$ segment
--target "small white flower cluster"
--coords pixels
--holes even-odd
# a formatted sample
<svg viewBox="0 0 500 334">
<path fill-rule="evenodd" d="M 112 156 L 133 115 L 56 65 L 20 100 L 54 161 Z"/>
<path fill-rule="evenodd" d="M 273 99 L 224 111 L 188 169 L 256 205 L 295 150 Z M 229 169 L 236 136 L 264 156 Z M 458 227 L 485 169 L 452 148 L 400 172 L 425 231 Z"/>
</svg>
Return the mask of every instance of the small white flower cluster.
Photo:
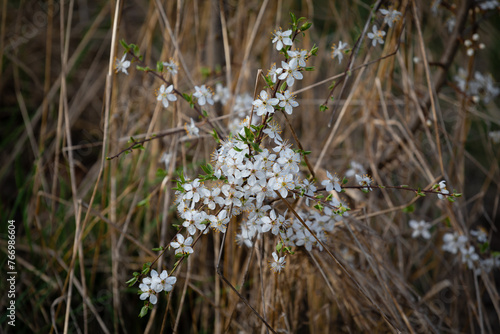
<svg viewBox="0 0 500 334">
<path fill-rule="evenodd" d="M 384 16 L 384 21 L 391 29 L 395 22 L 401 19 L 402 15 L 400 11 L 389 9 L 390 10 L 383 9 L 379 9 L 380 13 Z M 384 37 L 386 34 L 385 30 L 378 29 L 377 25 L 374 24 L 372 27 L 372 32 L 367 33 L 367 37 L 372 40 L 372 46 L 375 47 L 378 41 L 379 44 L 384 44 Z"/>
<path fill-rule="evenodd" d="M 485 10 L 490 10 L 497 9 L 499 6 L 500 8 L 500 3 L 496 0 L 487 0 L 485 1 L 480 1 L 478 4 L 481 9 L 482 10 L 487 11 Z"/>
<path fill-rule="evenodd" d="M 470 245 L 470 241 L 468 237 L 464 235 L 460 235 L 457 231 L 453 233 L 446 233 L 443 237 L 443 241 L 444 243 L 442 247 L 443 250 L 453 254 L 460 252 L 462 263 L 467 265 L 468 269 L 474 270 L 475 275 L 480 275 L 482 271 L 489 273 L 494 268 L 500 267 L 500 256 L 491 256 L 487 258 L 481 258 L 476 251 L 474 246 Z M 487 242 L 487 236 L 486 232 L 480 229 L 481 230 L 471 230 L 470 234 L 476 238 L 476 241 L 483 245 Z"/>
<path fill-rule="evenodd" d="M 474 72 L 474 79 L 470 80 L 468 84 L 468 88 L 466 92 L 466 90 L 468 75 L 467 71 L 462 68 L 460 68 L 457 75 L 454 78 L 456 82 L 459 89 L 463 92 L 472 97 L 473 101 L 477 103 L 481 101 L 487 104 L 492 100 L 497 97 L 500 93 L 500 88 L 496 87 L 492 78 L 491 74 L 484 75 L 479 72 Z"/>
<path fill-rule="evenodd" d="M 188 255 L 193 253 L 193 237 L 197 232 L 205 234 L 212 230 L 225 234 L 232 217 L 244 215 L 237 236 L 237 242 L 242 245 L 252 246 L 254 240 L 260 238 L 261 234 L 269 232 L 273 235 L 280 238 L 285 246 L 304 246 L 308 251 L 315 247 L 322 249 L 316 238 L 326 242 L 326 234 L 333 231 L 335 223 L 347 215 L 348 207 L 334 197 L 322 202 L 320 211 L 314 210 L 297 209 L 298 214 L 305 223 L 307 229 L 295 216 L 280 212 L 270 204 L 278 198 L 304 197 L 306 208 L 314 198 L 317 187 L 306 179 L 301 180 L 299 176 L 302 154 L 281 138 L 279 123 L 269 119 L 275 112 L 280 111 L 291 115 L 298 104 L 289 89 L 269 93 L 266 89 L 261 91 L 258 98 L 253 100 L 246 95 L 236 97 L 234 111 L 239 116 L 245 115 L 253 105 L 256 116 L 264 116 L 257 125 L 250 125 L 248 116 L 240 123 L 238 129 L 232 132 L 232 136 L 222 141 L 220 147 L 213 153 L 209 176 L 179 181 L 176 200 L 177 210 L 188 237 L 178 234 L 170 245 L 177 255 Z M 310 54 L 305 50 L 285 50 L 289 62 L 281 62 L 282 67 L 277 69 L 274 64 L 269 72 L 268 79 L 273 83 L 286 82 L 286 88 L 293 86 L 296 80 L 302 80 L 302 71 Z M 292 46 L 291 31 L 275 32 L 274 42 L 280 51 L 285 46 Z M 342 192 L 341 179 L 335 174 L 327 173 L 328 179 L 322 182 L 328 192 L 333 191 Z M 214 99 L 224 105 L 230 98 L 230 92 L 221 85 L 217 85 Z M 274 261 L 270 268 L 275 272 L 281 272 L 285 263 L 284 258 L 274 254 Z M 199 105 L 210 100 L 201 100 L 208 97 L 201 86 L 193 96 L 197 97 Z M 269 147 L 264 146 L 263 140 L 270 143 Z"/>
<path fill-rule="evenodd" d="M 151 276 L 143 278 L 142 282 L 139 286 L 140 292 L 140 299 L 145 300 L 149 298 L 149 302 L 153 305 L 157 303 L 157 294 L 163 291 L 168 292 L 172 290 L 174 285 L 177 280 L 175 276 L 169 276 L 166 270 L 163 270 L 160 275 L 156 270 L 151 270 Z"/>
<path fill-rule="evenodd" d="M 385 23 L 390 27 L 392 28 L 393 24 L 401 19 L 402 15 L 399 11 L 391 9 L 381 9 L 379 10 L 384 16 L 384 23 Z"/>
<path fill-rule="evenodd" d="M 485 48 L 485 44 L 483 43 L 479 43 L 479 34 L 476 33 L 472 35 L 472 40 L 467 39 L 467 40 L 464 41 L 464 45 L 465 45 L 467 49 L 466 54 L 470 57 L 475 54 L 475 50 L 477 49 L 481 49 L 481 50 Z"/>
<path fill-rule="evenodd" d="M 201 106 L 205 105 L 207 103 L 211 105 L 215 104 L 214 103 L 213 96 L 213 92 L 204 85 L 200 86 L 202 87 L 196 86 L 195 87 L 195 93 L 193 93 L 193 97 L 196 97 L 197 99 L 198 104 Z"/>
<path fill-rule="evenodd" d="M 446 187 L 446 181 L 443 180 L 433 187 L 436 192 L 440 192 L 438 194 L 438 198 L 440 199 L 444 199 L 447 197 L 444 195 L 449 194 L 449 190 Z"/>
</svg>

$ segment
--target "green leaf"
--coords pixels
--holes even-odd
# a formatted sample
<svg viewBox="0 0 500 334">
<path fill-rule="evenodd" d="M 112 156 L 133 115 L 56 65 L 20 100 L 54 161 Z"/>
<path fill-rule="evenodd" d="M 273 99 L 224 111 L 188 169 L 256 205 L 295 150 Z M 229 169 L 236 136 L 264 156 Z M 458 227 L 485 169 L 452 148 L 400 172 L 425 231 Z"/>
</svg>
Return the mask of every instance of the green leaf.
<svg viewBox="0 0 500 334">
<path fill-rule="evenodd" d="M 120 43 L 127 51 L 128 53 L 129 47 L 130 49 L 129 45 L 125 42 L 126 41 L 122 39 L 121 41 L 120 39 Z"/>
<path fill-rule="evenodd" d="M 183 98 L 188 102 L 191 103 L 192 101 L 192 96 L 188 94 L 184 93 L 182 93 Z"/>
<path fill-rule="evenodd" d="M 166 177 L 168 173 L 167 172 L 167 171 L 161 168 L 158 168 L 156 172 L 156 177 L 161 178 L 162 178 Z"/>
<path fill-rule="evenodd" d="M 412 205 L 410 205 L 404 208 L 403 209 L 402 211 L 405 213 L 411 213 L 415 211 L 415 207 Z"/>
<path fill-rule="evenodd" d="M 253 143 L 251 143 L 252 148 L 257 152 L 261 152 L 264 151 L 260 148 L 259 143 L 255 142 Z"/>
<path fill-rule="evenodd" d="M 280 252 L 283 247 L 283 243 L 280 241 L 276 247 L 276 251 L 279 252 Z"/>
<path fill-rule="evenodd" d="M 134 54 L 135 56 L 139 56 L 140 55 L 140 51 L 138 46 L 134 44 L 133 47 Z"/>
<path fill-rule="evenodd" d="M 157 70 L 158 72 L 162 72 L 164 67 L 163 62 L 159 61 L 157 63 Z"/>
<path fill-rule="evenodd" d="M 317 204 L 313 207 L 317 209 L 321 212 L 323 209 L 324 207 L 319 201 L 318 204 Z"/>
<path fill-rule="evenodd" d="M 213 174 L 213 169 L 211 165 L 211 164 L 207 163 L 209 164 L 203 165 L 200 166 L 205 173 L 209 175 Z"/>
<path fill-rule="evenodd" d="M 212 129 L 212 135 L 217 143 L 219 144 L 220 143 L 220 139 L 219 138 L 216 130 L 214 129 Z"/>
<path fill-rule="evenodd" d="M 253 132 L 247 127 L 244 127 L 245 134 L 248 141 L 252 142 L 253 141 L 255 137 Z"/>
<path fill-rule="evenodd" d="M 177 173 L 179 178 L 181 182 L 181 184 L 187 183 L 186 182 L 183 172 L 179 170 Z"/>
<path fill-rule="evenodd" d="M 206 67 L 202 66 L 201 69 L 201 73 L 204 79 L 208 78 L 211 75 L 212 71 L 209 67 Z"/>
<path fill-rule="evenodd" d="M 312 47 L 310 52 L 312 56 L 316 56 L 319 49 L 314 43 L 313 47 Z"/>
<path fill-rule="evenodd" d="M 290 15 L 292 20 L 292 24 L 294 24 L 294 26 L 297 22 L 296 16 L 291 12 L 290 11 Z"/>
<path fill-rule="evenodd" d="M 136 67 L 137 69 L 138 70 L 146 72 L 149 72 L 153 70 L 147 66 L 145 67 L 137 65 Z"/>
<path fill-rule="evenodd" d="M 156 247 L 158 248 L 153 248 L 152 251 L 162 251 L 165 249 L 162 247 Z"/>
<path fill-rule="evenodd" d="M 482 244 L 481 243 L 480 252 L 481 253 L 485 253 L 489 248 L 489 244 L 490 243 L 486 242 Z"/>
<path fill-rule="evenodd" d="M 280 87 L 280 91 L 283 92 L 286 90 L 287 86 L 287 85 L 286 81 L 282 83 Z"/>
<path fill-rule="evenodd" d="M 300 31 L 303 31 L 301 32 L 308 30 L 312 25 L 312 23 L 311 22 L 307 22 L 305 23 L 300 27 Z"/>
<path fill-rule="evenodd" d="M 125 283 L 128 284 L 129 287 L 133 286 L 138 280 L 138 278 L 136 277 L 134 277 L 132 278 Z"/>
<path fill-rule="evenodd" d="M 320 111 L 323 112 L 327 110 L 329 108 L 325 105 L 323 104 L 321 105 L 320 106 Z"/>
<path fill-rule="evenodd" d="M 145 199 L 140 201 L 137 205 L 139 207 L 143 206 L 147 206 L 149 203 L 149 197 Z"/>
<path fill-rule="evenodd" d="M 147 315 L 149 309 L 147 305 L 145 307 L 144 305 L 141 309 L 141 313 L 140 311 L 139 317 L 141 317 L 141 318 Z"/>
<path fill-rule="evenodd" d="M 206 110 L 202 110 L 202 113 L 204 117 L 208 117 L 208 114 Z"/>
</svg>

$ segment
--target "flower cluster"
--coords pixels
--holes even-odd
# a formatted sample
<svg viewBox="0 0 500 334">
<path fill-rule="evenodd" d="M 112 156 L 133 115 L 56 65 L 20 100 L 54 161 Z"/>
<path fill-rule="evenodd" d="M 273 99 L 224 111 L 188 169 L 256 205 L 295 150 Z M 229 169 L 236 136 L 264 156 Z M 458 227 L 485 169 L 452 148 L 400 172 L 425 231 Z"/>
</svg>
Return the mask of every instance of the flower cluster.
<svg viewBox="0 0 500 334">
<path fill-rule="evenodd" d="M 500 267 L 500 254 L 492 252 L 490 257 L 481 257 L 476 251 L 476 249 L 473 243 L 478 243 L 481 249 L 481 253 L 485 253 L 488 248 L 488 236 L 484 230 L 481 229 L 477 230 L 471 230 L 470 233 L 476 239 L 471 241 L 466 235 L 461 235 L 457 232 L 443 234 L 443 244 L 442 249 L 447 252 L 454 254 L 460 253 L 461 257 L 461 262 L 467 266 L 471 270 L 473 270 L 476 275 L 480 275 L 482 271 L 489 273 L 494 268 Z"/>
<path fill-rule="evenodd" d="M 214 93 L 206 85 L 196 86 L 193 95 L 181 94 L 170 84 L 162 84 L 156 98 L 166 109 L 179 95 L 195 107 L 219 103 L 225 107 L 231 101 L 233 116 L 229 122 L 230 136 L 222 138 L 214 131 L 218 145 L 209 164 L 201 166 L 206 174 L 188 178 L 183 173 L 177 181 L 175 205 L 178 216 L 182 222 L 177 233 L 164 251 L 172 251 L 179 261 L 195 252 L 194 238 L 210 232 L 226 233 L 232 222 L 239 222 L 236 238 L 238 244 L 250 247 L 266 233 L 278 242 L 277 251 L 272 253 L 273 260 L 269 262 L 271 271 L 278 273 L 284 270 L 286 253 L 291 253 L 291 247 L 304 247 L 307 251 L 322 250 L 329 234 L 335 233 L 335 226 L 349 215 L 350 208 L 337 196 L 344 191 L 348 180 L 331 171 L 326 171 L 326 180 L 317 180 L 307 175 L 314 173 L 305 169 L 303 162 L 308 151 L 296 148 L 281 136 L 281 128 L 275 117 L 280 114 L 291 116 L 299 105 L 292 90 L 296 82 L 303 79 L 303 72 L 309 69 L 306 62 L 318 51 L 314 46 L 310 51 L 294 48 L 294 40 L 299 30 L 295 24 L 293 29 L 275 32 L 272 42 L 285 59 L 280 62 L 281 66 L 272 65 L 265 77 L 266 85 L 254 99 L 248 94 L 232 96 L 229 88 L 217 82 Z M 161 274 L 152 269 L 150 277 L 143 278 L 139 287 L 141 300 L 150 300 L 148 305 L 157 303 L 157 295 L 162 291 L 170 291 L 177 280 L 164 270 Z M 367 193 L 377 187 L 366 173 L 362 165 L 353 161 L 345 176 L 354 177 L 359 186 L 353 186 Z M 413 230 L 412 237 L 431 238 L 430 224 L 424 221 L 409 221 Z M 401 18 L 401 13 L 394 10 L 381 10 L 385 23 L 390 27 Z M 372 39 L 373 46 L 384 43 L 385 32 L 375 25 L 368 37 Z M 348 44 L 340 41 L 338 45 L 333 46 L 332 57 L 342 62 L 343 55 L 348 52 Z M 184 127 L 189 137 L 200 137 L 200 131 L 192 118 Z M 448 193 L 445 182 L 441 181 L 432 189 L 443 199 Z M 162 69 L 173 75 L 178 74 L 178 66 L 172 61 L 163 63 Z M 475 258 L 469 247 L 467 259 L 473 262 Z M 116 67 L 126 70 L 125 58 Z M 171 156 L 164 156 L 164 162 L 167 167 Z M 290 200 L 296 200 L 294 208 L 290 210 Z M 318 183 L 324 188 L 318 190 Z M 318 192 L 327 193 L 325 197 Z M 289 209 L 284 210 L 284 203 Z M 446 249 L 453 249 L 451 245 Z"/>
<path fill-rule="evenodd" d="M 500 94 L 500 88 L 494 85 L 494 81 L 491 74 L 484 75 L 479 72 L 475 72 L 473 79 L 469 80 L 469 75 L 467 71 L 462 68 L 460 68 L 457 75 L 454 78 L 457 85 L 459 89 L 463 92 L 472 97 L 473 101 L 477 103 L 477 102 L 481 101 L 487 104 L 495 98 Z"/>
<path fill-rule="evenodd" d="M 401 12 L 392 9 L 386 10 L 388 9 L 380 9 L 379 11 L 384 17 L 383 23 L 388 25 L 391 29 L 394 23 L 400 20 L 402 16 Z M 367 33 L 367 37 L 372 40 L 372 45 L 374 48 L 377 44 L 384 44 L 384 38 L 387 33 L 383 30 L 378 28 L 375 23 L 372 27 L 372 32 Z"/>
<path fill-rule="evenodd" d="M 172 290 L 174 285 L 177 280 L 175 276 L 169 276 L 166 270 L 163 270 L 160 275 L 156 270 L 151 270 L 151 276 L 143 278 L 142 282 L 139 286 L 140 292 L 140 299 L 145 300 L 149 298 L 149 302 L 153 305 L 157 303 L 157 294 L 163 291 L 168 292 Z"/>
</svg>

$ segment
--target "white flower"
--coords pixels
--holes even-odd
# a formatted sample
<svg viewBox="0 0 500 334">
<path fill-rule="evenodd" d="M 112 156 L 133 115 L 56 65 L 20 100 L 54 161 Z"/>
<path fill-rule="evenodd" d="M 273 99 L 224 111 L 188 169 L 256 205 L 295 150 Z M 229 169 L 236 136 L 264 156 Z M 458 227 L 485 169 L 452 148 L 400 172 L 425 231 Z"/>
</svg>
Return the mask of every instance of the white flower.
<svg viewBox="0 0 500 334">
<path fill-rule="evenodd" d="M 362 164 L 358 163 L 357 162 L 353 160 L 350 164 L 350 169 L 347 170 L 345 174 L 346 177 L 351 177 L 357 174 L 359 174 L 361 175 L 366 173 L 365 169 L 364 169 Z"/>
<path fill-rule="evenodd" d="M 496 144 L 500 143 L 500 131 L 492 131 L 488 133 L 489 138 Z"/>
<path fill-rule="evenodd" d="M 332 58 L 338 57 L 339 61 L 339 65 L 340 64 L 343 58 L 344 54 L 344 48 L 348 47 L 348 44 L 341 41 L 339 41 L 339 43 L 338 48 L 335 43 L 332 46 Z"/>
<path fill-rule="evenodd" d="M 309 206 L 309 203 L 310 197 L 314 197 L 314 192 L 318 189 L 313 185 L 315 184 L 311 183 L 306 179 L 304 179 L 303 182 L 302 187 L 303 185 L 302 191 L 303 189 L 306 205 Z"/>
<path fill-rule="evenodd" d="M 452 233 L 447 233 L 443 236 L 443 240 L 444 244 L 442 247 L 443 250 L 455 254 L 457 253 L 458 249 L 464 247 L 468 239 L 466 236 L 460 235 L 456 232 Z"/>
<path fill-rule="evenodd" d="M 201 106 L 205 105 L 207 103 L 211 105 L 215 104 L 214 103 L 214 101 L 212 98 L 212 92 L 204 85 L 200 86 L 202 87 L 195 86 L 195 93 L 193 93 L 193 96 L 197 98 L 197 103 Z"/>
<path fill-rule="evenodd" d="M 273 64 L 271 68 L 268 72 L 268 75 L 272 82 L 275 83 L 276 83 L 277 79 L 277 75 L 281 74 L 283 70 L 282 68 L 276 68 L 276 64 Z"/>
<path fill-rule="evenodd" d="M 325 186 L 326 187 L 326 191 L 331 192 L 334 188 L 336 192 L 341 192 L 341 185 L 340 183 L 341 181 L 337 175 L 335 174 L 332 176 L 327 170 L 327 174 L 328 180 L 323 180 L 321 184 Z"/>
<path fill-rule="evenodd" d="M 236 235 L 236 243 L 240 246 L 244 245 L 250 248 L 254 244 L 252 243 L 252 239 L 249 235 L 249 231 L 242 225 L 241 233 Z"/>
<path fill-rule="evenodd" d="M 440 199 L 444 199 L 445 197 L 446 196 L 442 194 L 449 194 L 449 191 L 447 190 L 445 181 L 443 180 L 444 181 L 440 181 L 438 185 L 437 185 L 435 189 L 438 193 L 439 191 L 438 198 Z"/>
<path fill-rule="evenodd" d="M 264 115 L 266 113 L 274 113 L 274 106 L 278 104 L 279 100 L 276 98 L 272 98 L 271 99 L 266 90 L 262 90 L 260 94 L 260 98 L 254 101 L 253 104 L 257 109 L 256 112 L 257 115 L 260 116 Z"/>
<path fill-rule="evenodd" d="M 197 203 L 201 198 L 200 193 L 201 183 L 200 183 L 198 178 L 196 178 L 192 183 L 188 183 L 183 186 L 183 187 L 186 192 L 183 197 L 186 199 L 192 199 L 193 203 Z"/>
<path fill-rule="evenodd" d="M 156 292 L 164 291 L 168 292 L 172 290 L 173 286 L 176 282 L 177 281 L 176 277 L 172 276 L 169 276 L 166 270 L 163 270 L 161 274 L 159 276 L 159 282 L 157 283 L 157 287 L 161 287 L 161 290 Z"/>
<path fill-rule="evenodd" d="M 474 72 L 474 81 L 470 85 L 471 95 L 479 95 L 484 103 L 487 104 L 492 100 L 497 97 L 500 93 L 500 88 L 496 87 L 493 79 L 491 74 L 484 75 L 479 72 Z"/>
<path fill-rule="evenodd" d="M 306 66 L 307 54 L 308 54 L 307 50 L 303 50 L 299 51 L 296 50 L 292 51 L 288 51 L 287 54 L 292 58 L 296 59 L 297 62 L 299 66 L 304 67 Z"/>
<path fill-rule="evenodd" d="M 383 38 L 386 34 L 385 31 L 381 30 L 378 30 L 377 26 L 375 25 L 374 24 L 372 29 L 373 33 L 371 33 L 371 32 L 367 34 L 368 38 L 372 39 L 372 44 L 374 48 L 377 44 L 377 40 L 379 43 L 380 44 L 384 44 L 384 42 Z"/>
<path fill-rule="evenodd" d="M 229 87 L 224 87 L 222 84 L 218 83 L 216 85 L 216 91 L 214 95 L 213 99 L 215 102 L 219 102 L 223 105 L 225 105 L 230 98 L 231 96 L 229 89 Z"/>
<path fill-rule="evenodd" d="M 389 27 L 392 27 L 393 23 L 399 20 L 402 14 L 398 11 L 396 10 L 392 10 L 380 9 L 379 11 L 385 16 L 384 21 L 384 23 L 387 23 Z"/>
<path fill-rule="evenodd" d="M 302 73 L 298 70 L 298 66 L 297 59 L 293 58 L 294 59 L 291 59 L 289 63 L 282 61 L 283 73 L 277 78 L 280 80 L 285 80 L 286 78 L 287 85 L 290 87 L 294 85 L 295 79 L 300 80 L 304 79 Z"/>
<path fill-rule="evenodd" d="M 176 95 L 172 94 L 173 89 L 173 85 L 171 85 L 166 88 L 163 84 L 160 88 L 157 98 L 157 100 L 162 102 L 163 105 L 166 109 L 169 105 L 169 101 L 176 101 L 177 99 Z"/>
<path fill-rule="evenodd" d="M 169 73 L 173 76 L 177 74 L 178 72 L 179 67 L 178 66 L 173 60 L 174 59 L 170 59 L 170 62 L 163 62 L 164 69 L 166 69 L 168 73 Z"/>
<path fill-rule="evenodd" d="M 431 224 L 426 222 L 423 220 L 418 222 L 415 220 L 410 220 L 409 223 L 410 226 L 413 230 L 412 234 L 412 238 L 416 238 L 420 236 L 421 236 L 425 239 L 430 239 L 431 235 L 429 231 L 430 227 L 431 229 Z"/>
<path fill-rule="evenodd" d="M 372 191 L 373 190 L 370 186 L 372 180 L 368 175 L 360 176 L 357 174 L 355 175 L 357 183 L 362 186 L 366 186 L 367 187 L 361 189 L 366 191 L 368 190 Z"/>
<path fill-rule="evenodd" d="M 475 264 L 479 259 L 479 258 L 478 254 L 476 254 L 474 246 L 470 246 L 469 248 L 463 247 L 460 249 L 462 254 L 462 263 L 468 264 L 467 265 L 469 269 L 473 269 L 475 268 Z"/>
<path fill-rule="evenodd" d="M 143 283 L 142 282 L 139 286 L 139 288 L 142 292 L 143 293 L 139 296 L 141 300 L 145 300 L 149 298 L 150 303 L 152 304 L 156 304 L 157 302 L 157 300 L 156 291 L 152 289 L 150 285 Z"/>
<path fill-rule="evenodd" d="M 479 3 L 479 8 L 480 6 L 481 10 L 491 10 L 495 9 L 500 6 L 499 2 L 496 0 L 490 0 L 488 1 L 484 1 Z"/>
<path fill-rule="evenodd" d="M 127 70 L 129 67 L 131 63 L 130 61 L 126 60 L 126 55 L 125 53 L 121 59 L 121 60 L 116 59 L 115 62 L 115 70 L 117 74 L 120 71 L 128 75 L 128 71 Z"/>
<path fill-rule="evenodd" d="M 276 43 L 276 50 L 280 51 L 283 47 L 285 45 L 291 46 L 293 42 L 292 41 L 290 37 L 292 33 L 292 30 L 287 30 L 283 32 L 280 30 L 273 32 L 274 39 L 272 41 L 273 44 Z"/>
<path fill-rule="evenodd" d="M 192 137 L 191 136 L 199 137 L 199 128 L 197 127 L 196 126 L 193 119 L 191 117 L 191 123 L 189 126 L 186 122 L 185 127 L 185 129 L 188 135 L 188 136 Z"/>
<path fill-rule="evenodd" d="M 181 234 L 177 234 L 177 242 L 171 242 L 170 245 L 172 248 L 176 249 L 175 252 L 176 255 L 180 253 L 183 254 L 189 254 L 193 253 L 193 250 L 191 246 L 193 241 L 192 237 L 190 235 L 186 240 Z"/>
<path fill-rule="evenodd" d="M 279 134 L 280 132 L 281 134 L 279 123 L 278 123 L 274 120 L 269 123 L 267 123 L 267 128 L 263 130 L 263 133 L 267 134 L 271 139 L 278 139 L 276 140 L 282 141 L 282 139 Z M 499 133 L 500 135 L 500 130 Z"/>
<path fill-rule="evenodd" d="M 279 106 L 285 108 L 285 112 L 290 115 L 292 114 L 293 110 L 293 108 L 298 106 L 299 104 L 294 100 L 295 96 L 291 94 L 289 90 L 286 90 L 283 94 L 279 93 L 276 93 L 277 98 L 280 100 Z"/>
<path fill-rule="evenodd" d="M 168 170 L 169 168 L 170 163 L 172 156 L 172 154 L 170 153 L 164 152 L 161 157 L 160 159 L 160 163 L 162 163 L 162 161 L 165 165 L 165 169 Z"/>
<path fill-rule="evenodd" d="M 211 222 L 210 227 L 211 227 L 215 230 L 220 232 L 225 233 L 226 231 L 227 224 L 229 223 L 229 217 L 225 217 L 227 216 L 227 210 L 221 210 L 217 216 L 212 215 L 208 218 Z"/>
<path fill-rule="evenodd" d="M 484 228 L 480 228 L 477 230 L 471 230 L 470 233 L 471 235 L 476 237 L 477 241 L 481 243 L 486 243 L 488 239 L 488 234 L 482 229 Z"/>
<path fill-rule="evenodd" d="M 270 269 L 275 273 L 280 273 L 283 269 L 285 265 L 286 261 L 285 260 L 285 256 L 281 257 L 277 257 L 279 256 L 275 253 L 277 252 L 273 252 L 272 254 L 274 261 L 269 261 L 270 265 Z"/>
<path fill-rule="evenodd" d="M 218 195 L 221 193 L 221 189 L 218 187 L 214 187 L 210 193 L 204 200 L 204 204 L 207 205 L 210 210 L 214 210 L 217 204 L 222 205 L 220 206 L 224 205 L 224 199 Z"/>
</svg>

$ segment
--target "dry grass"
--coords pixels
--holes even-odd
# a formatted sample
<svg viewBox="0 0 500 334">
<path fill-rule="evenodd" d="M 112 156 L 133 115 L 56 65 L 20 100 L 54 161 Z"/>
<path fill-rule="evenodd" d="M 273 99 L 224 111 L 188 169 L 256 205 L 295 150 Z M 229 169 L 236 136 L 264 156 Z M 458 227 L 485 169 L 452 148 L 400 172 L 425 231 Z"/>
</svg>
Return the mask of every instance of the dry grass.
<svg viewBox="0 0 500 334">
<path fill-rule="evenodd" d="M 389 333 L 494 333 L 500 330 L 500 309 L 497 288 L 498 270 L 476 276 L 462 264 L 459 257 L 442 251 L 442 235 L 453 230 L 465 234 L 481 225 L 489 231 L 491 249 L 498 250 L 499 147 L 488 140 L 488 131 L 499 129 L 500 114 L 494 102 L 486 106 L 472 104 L 450 84 L 458 67 L 472 66 L 483 72 L 492 71 L 498 54 L 499 30 L 491 15 L 476 14 L 479 31 L 488 48 L 473 58 L 466 58 L 460 36 L 471 36 L 471 23 L 466 6 L 470 1 L 457 1 L 457 30 L 450 35 L 443 24 L 445 16 L 434 17 L 425 1 L 402 0 L 398 7 L 405 19 L 389 30 L 385 45 L 374 48 L 363 38 L 347 80 L 338 85 L 325 113 L 318 110 L 330 93 L 331 78 L 321 85 L 313 84 L 345 72 L 348 63 L 330 59 L 330 44 L 343 40 L 353 46 L 369 19 L 370 4 L 359 1 L 141 1 L 118 3 L 55 0 L 18 2 L 2 0 L 0 90 L 2 129 L 2 163 L 0 174 L 2 221 L 16 219 L 17 317 L 15 331 L 0 317 L 6 332 L 59 333 L 63 332 L 158 333 L 164 324 L 167 332 L 192 333 L 266 333 L 266 326 L 216 273 L 223 235 L 212 233 L 199 239 L 195 253 L 180 265 L 176 287 L 146 318 L 137 318 L 141 306 L 136 287 L 128 288 L 125 282 L 147 262 L 157 259 L 151 248 L 167 245 L 177 232 L 172 225 L 180 223 L 173 206 L 176 170 L 193 177 L 201 172 L 200 163 L 209 161 L 215 146 L 207 125 L 200 128 L 201 139 L 188 139 L 182 131 L 145 144 L 146 149 L 108 161 L 104 158 L 126 149 L 129 137 L 141 138 L 182 126 L 198 114 L 181 101 L 166 109 L 156 102 L 154 92 L 160 85 L 158 79 L 130 67 L 129 76 L 113 74 L 114 54 L 123 55 L 118 39 L 139 45 L 147 65 L 172 58 L 181 65 L 180 75 L 172 79 L 177 90 L 191 93 L 195 85 L 222 82 L 234 92 L 254 94 L 257 71 L 281 60 L 270 43 L 272 30 L 288 26 L 290 10 L 313 21 L 313 28 L 296 41 L 304 50 L 317 44 L 320 53 L 308 63 L 317 70 L 305 73 L 297 88 L 299 107 L 289 119 L 304 149 L 313 151 L 308 157 L 319 181 L 325 178 L 325 170 L 345 173 L 352 159 L 362 163 L 378 185 L 407 185 L 425 189 L 445 178 L 450 187 L 464 194 L 457 202 L 437 201 L 435 196 L 417 197 L 412 192 L 379 188 L 368 194 L 350 188 L 341 197 L 353 208 L 350 217 L 338 223 L 327 244 L 331 254 L 296 247 L 282 274 L 274 275 L 266 265 L 277 241 L 265 235 L 251 250 L 234 244 L 238 221 L 231 221 L 221 255 L 224 276 L 276 331 L 291 333 Z M 434 223 L 432 239 L 411 239 L 410 218 Z M 223 130 L 232 108 L 219 106 L 209 109 L 209 117 Z M 156 177 L 164 152 L 173 156 L 165 177 Z M 159 268 L 170 268 L 175 260 L 171 251 L 157 262 Z M 278 116 L 285 137 L 295 142 L 283 116 Z M 0 249 L 4 255 L 8 242 L 2 237 Z M 6 307 L 2 293 L 1 310 Z"/>
</svg>

